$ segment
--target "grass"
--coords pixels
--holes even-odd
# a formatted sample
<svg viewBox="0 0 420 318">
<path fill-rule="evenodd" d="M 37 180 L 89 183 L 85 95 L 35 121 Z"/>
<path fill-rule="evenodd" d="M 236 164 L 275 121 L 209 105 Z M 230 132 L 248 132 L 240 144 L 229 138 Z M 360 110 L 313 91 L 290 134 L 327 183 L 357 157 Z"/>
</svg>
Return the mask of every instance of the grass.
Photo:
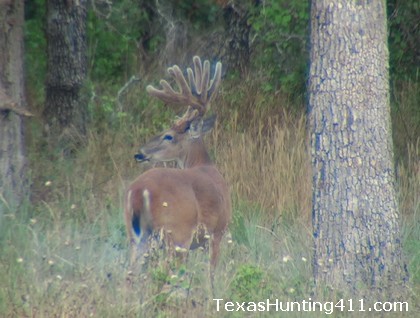
<svg viewBox="0 0 420 318">
<path fill-rule="evenodd" d="M 32 171 L 33 188 L 31 202 L 17 210 L 0 199 L 0 247 L 0 317 L 204 317 L 245 316 L 237 313 L 217 312 L 208 279 L 208 254 L 198 251 L 190 253 L 187 265 L 176 272 L 170 271 L 171 263 L 159 262 L 142 271 L 128 266 L 128 251 L 122 214 L 122 197 L 126 185 L 147 167 L 137 165 L 131 158 L 137 147 L 156 130 L 154 114 L 141 111 L 142 119 L 135 115 L 140 106 L 136 102 L 141 96 L 129 96 L 128 102 L 133 116 L 121 116 L 111 131 L 94 125 L 85 139 L 74 136 L 75 142 L 82 145 L 71 158 L 64 157 L 58 152 L 47 151 L 50 146 L 41 139 L 36 122 L 32 130 L 29 153 Z M 296 301 L 309 300 L 313 289 L 311 261 L 312 253 L 310 214 L 310 185 L 304 116 L 286 111 L 269 114 L 269 109 L 288 109 L 280 106 L 280 98 L 266 97 L 258 93 L 258 85 L 248 83 L 235 98 L 222 93 L 217 100 L 223 118 L 206 141 L 216 162 L 232 189 L 234 215 L 230 228 L 233 238 L 233 244 L 223 243 L 221 259 L 216 274 L 214 297 L 243 302 L 257 300 L 274 299 Z M 420 289 L 420 178 L 419 162 L 420 144 L 410 143 L 406 161 L 398 168 L 399 199 L 402 215 L 403 243 L 411 276 L 412 290 L 409 313 L 395 314 L 400 317 L 416 316 L 414 306 L 418 309 Z M 246 119 L 233 104 L 239 104 L 249 113 Z M 301 317 L 302 313 L 288 313 L 287 317 Z M 319 313 L 306 313 L 305 317 L 319 317 Z M 330 299 L 339 299 L 342 295 L 330 294 Z M 175 287 L 169 292 L 165 287 L 168 283 Z M 278 316 L 277 312 L 263 316 Z"/>
<path fill-rule="evenodd" d="M 162 284 L 170 279 L 165 266 L 150 269 L 142 275 L 132 274 L 127 262 L 127 252 L 125 244 L 125 235 L 119 208 L 112 208 L 109 215 L 102 215 L 92 224 L 73 222 L 69 218 L 50 220 L 25 216 L 19 219 L 10 214 L 6 215 L 1 226 L 2 249 L 0 267 L 0 310 L 2 316 L 21 317 L 84 316 L 113 317 L 117 316 L 134 317 L 144 312 L 145 316 L 184 316 L 184 314 L 199 316 L 211 316 L 213 311 L 211 292 L 207 276 L 208 257 L 205 253 L 197 251 L 190 255 L 186 271 L 173 281 L 174 285 L 186 286 L 191 294 L 187 297 L 178 298 L 176 294 L 167 294 L 161 290 Z M 222 260 L 217 272 L 216 293 L 218 298 L 241 300 L 245 292 L 250 299 L 257 296 L 267 298 L 273 293 L 283 297 L 310 291 L 310 268 L 307 241 L 300 237 L 297 241 L 290 228 L 271 230 L 259 225 L 257 215 L 244 218 L 243 225 L 234 231 L 235 237 L 241 232 L 242 242 L 235 241 L 232 245 L 224 244 Z M 247 287 L 255 289 L 255 293 L 250 293 Z M 58 213 L 58 211 L 46 211 L 44 213 Z M 254 277 L 257 271 L 261 277 Z"/>
</svg>

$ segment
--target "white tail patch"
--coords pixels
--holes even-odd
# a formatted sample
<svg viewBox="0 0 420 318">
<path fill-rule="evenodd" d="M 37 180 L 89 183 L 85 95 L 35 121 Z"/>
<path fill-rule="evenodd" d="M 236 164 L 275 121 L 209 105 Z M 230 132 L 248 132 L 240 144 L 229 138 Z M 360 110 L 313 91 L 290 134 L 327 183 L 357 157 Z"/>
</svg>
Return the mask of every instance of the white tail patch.
<svg viewBox="0 0 420 318">
<path fill-rule="evenodd" d="M 126 208 L 130 216 L 130 218 L 133 218 L 134 216 L 134 212 L 132 204 L 132 199 L 131 199 L 133 190 L 132 192 L 131 188 L 127 193 L 127 204 Z M 131 227 L 132 235 L 131 242 L 137 244 L 138 244 L 139 239 L 133 226 Z M 133 258 L 134 257 L 135 259 L 135 256 L 134 255 L 130 256 Z"/>
<path fill-rule="evenodd" d="M 141 222 L 140 226 L 141 230 L 140 231 L 140 235 L 138 238 L 138 242 L 140 242 L 145 234 L 146 235 L 148 234 L 143 230 L 146 228 L 144 223 L 148 223 L 150 221 L 151 215 L 150 195 L 149 189 L 145 189 L 142 194 L 143 196 L 143 211 L 142 213 L 143 217 L 140 217 L 140 222 Z"/>
<path fill-rule="evenodd" d="M 132 194 L 132 190 L 130 189 L 127 194 L 127 209 L 130 213 L 130 215 L 133 215 L 132 201 L 131 198 Z"/>
<path fill-rule="evenodd" d="M 149 215 L 150 215 L 150 194 L 149 190 L 145 189 L 143 192 L 143 204 L 144 212 L 148 213 L 146 214 Z"/>
</svg>

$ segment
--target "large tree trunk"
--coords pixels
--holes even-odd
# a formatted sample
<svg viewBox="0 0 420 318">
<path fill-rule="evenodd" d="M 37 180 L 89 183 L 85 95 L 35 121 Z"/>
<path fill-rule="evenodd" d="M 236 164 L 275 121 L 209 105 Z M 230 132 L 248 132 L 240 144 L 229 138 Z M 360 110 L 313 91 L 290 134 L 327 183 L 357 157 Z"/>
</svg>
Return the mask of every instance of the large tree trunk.
<svg viewBox="0 0 420 318">
<path fill-rule="evenodd" d="M 0 219 L 5 205 L 11 207 L 18 205 L 28 196 L 28 186 L 26 172 L 26 164 L 23 131 L 24 122 L 23 124 L 22 116 L 29 114 L 25 109 L 23 66 L 23 27 L 24 21 L 23 17 L 24 1 L 0 1 Z"/>
<path fill-rule="evenodd" d="M 311 42 L 309 90 L 309 116 L 313 173 L 314 270 L 315 282 L 319 288 L 329 287 L 356 295 L 368 291 L 378 295 L 386 295 L 398 298 L 401 287 L 407 279 L 407 272 L 402 257 L 394 174 L 390 116 L 387 35 L 385 7 L 385 1 L 313 0 L 311 12 Z"/>
<path fill-rule="evenodd" d="M 83 95 L 82 89 L 86 79 L 87 73 L 87 37 L 86 33 L 87 17 L 87 13 L 86 0 L 74 1 L 52 0 L 47 0 L 47 25 L 46 29 L 47 41 L 47 64 L 48 66 L 46 80 L 46 98 L 44 114 L 48 130 L 52 136 L 62 136 L 66 138 L 63 133 L 72 131 L 82 135 L 86 133 L 87 102 Z"/>
</svg>

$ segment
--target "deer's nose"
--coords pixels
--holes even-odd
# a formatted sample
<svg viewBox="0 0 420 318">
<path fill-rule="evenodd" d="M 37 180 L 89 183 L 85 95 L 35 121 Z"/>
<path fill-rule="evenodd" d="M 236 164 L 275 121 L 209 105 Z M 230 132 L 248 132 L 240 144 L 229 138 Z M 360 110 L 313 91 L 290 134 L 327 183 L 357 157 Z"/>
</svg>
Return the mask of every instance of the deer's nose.
<svg viewBox="0 0 420 318">
<path fill-rule="evenodd" d="M 144 154 L 140 152 L 140 153 L 134 155 L 134 159 L 139 162 L 147 161 L 149 160 Z"/>
</svg>

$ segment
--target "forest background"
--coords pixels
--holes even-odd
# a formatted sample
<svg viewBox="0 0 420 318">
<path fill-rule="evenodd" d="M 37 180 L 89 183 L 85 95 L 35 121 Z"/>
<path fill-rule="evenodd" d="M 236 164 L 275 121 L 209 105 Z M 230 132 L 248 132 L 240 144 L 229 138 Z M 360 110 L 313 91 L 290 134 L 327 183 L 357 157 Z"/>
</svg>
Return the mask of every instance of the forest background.
<svg viewBox="0 0 420 318">
<path fill-rule="evenodd" d="M 231 228 L 234 244 L 224 244 L 222 260 L 216 276 L 216 293 L 222 298 L 244 301 L 274 297 L 292 300 L 310 298 L 312 288 L 311 201 L 311 185 L 307 146 L 305 85 L 307 81 L 309 30 L 309 1 L 230 1 L 156 1 L 91 1 L 88 13 L 88 76 L 83 93 L 87 99 L 88 128 L 86 136 L 75 134 L 66 139 L 66 149 L 71 149 L 71 154 L 63 153 L 61 145 L 44 137 L 42 115 L 44 109 L 46 64 L 45 0 L 25 2 L 25 55 L 27 108 L 38 116 L 26 120 L 26 143 L 31 176 L 31 201 L 17 213 L 10 207 L 0 231 L 2 250 L 0 257 L 0 312 L 7 316 L 136 316 L 140 312 L 151 315 L 214 314 L 215 306 L 209 299 L 210 289 L 206 280 L 206 256 L 194 252 L 187 267 L 176 277 L 169 277 L 164 268 L 157 266 L 142 276 L 132 275 L 127 266 L 127 246 L 122 215 L 123 196 L 126 185 L 147 168 L 134 163 L 133 155 L 144 141 L 170 124 L 183 109 L 173 109 L 151 99 L 145 92 L 145 85 L 158 82 L 169 65 L 190 66 L 193 54 L 224 63 L 223 85 L 211 108 L 218 116 L 218 125 L 206 141 L 217 165 L 230 184 L 234 203 L 234 216 Z M 419 76 L 420 54 L 420 4 L 416 1 L 389 0 L 388 15 L 393 135 L 403 238 L 412 287 L 412 305 L 418 304 L 420 287 L 420 93 Z M 186 301 L 160 292 L 162 285 L 170 281 L 192 290 Z"/>
</svg>

